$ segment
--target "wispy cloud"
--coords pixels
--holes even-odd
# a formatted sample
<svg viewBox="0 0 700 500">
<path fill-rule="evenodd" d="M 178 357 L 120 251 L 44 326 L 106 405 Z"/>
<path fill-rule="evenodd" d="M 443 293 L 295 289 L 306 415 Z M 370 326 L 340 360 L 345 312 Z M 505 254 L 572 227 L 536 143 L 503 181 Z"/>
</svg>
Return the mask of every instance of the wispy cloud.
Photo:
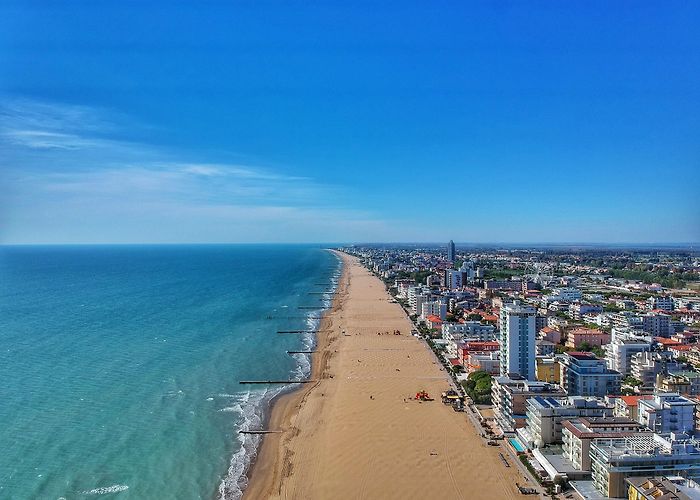
<svg viewBox="0 0 700 500">
<path fill-rule="evenodd" d="M 47 130 L 35 130 L 7 129 L 2 132 L 3 136 L 10 142 L 16 145 L 39 149 L 78 149 L 99 146 L 99 141 L 84 138 L 77 135 L 49 131 Z"/>
<path fill-rule="evenodd" d="M 257 167 L 246 166 L 242 165 L 218 164 L 186 164 L 179 164 L 184 172 L 207 177 L 235 177 L 245 179 L 252 179 L 272 181 L 312 181 L 307 177 L 291 176 L 277 173 Z"/>
<path fill-rule="evenodd" d="M 3 183 L 7 185 L 4 211 L 8 216 L 0 236 L 6 241 L 287 241 L 339 239 L 342 231 L 377 230 L 379 224 L 370 214 L 344 207 L 341 188 L 320 183 L 309 177 L 293 175 L 269 167 L 250 164 L 182 159 L 189 155 L 133 140 L 121 139 L 123 130 L 119 120 L 103 111 L 80 106 L 67 106 L 16 100 L 0 106 L 0 150 L 2 157 Z"/>
<path fill-rule="evenodd" d="M 114 123 L 112 119 L 107 119 L 106 115 L 111 115 L 119 119 L 124 119 L 117 115 L 94 108 L 85 106 L 43 102 L 20 98 L 4 98 L 0 106 L 0 122 L 4 126 L 15 127 L 20 129 L 54 131 L 65 133 L 69 133 L 78 131 L 88 133 L 106 132 L 114 129 Z"/>
</svg>

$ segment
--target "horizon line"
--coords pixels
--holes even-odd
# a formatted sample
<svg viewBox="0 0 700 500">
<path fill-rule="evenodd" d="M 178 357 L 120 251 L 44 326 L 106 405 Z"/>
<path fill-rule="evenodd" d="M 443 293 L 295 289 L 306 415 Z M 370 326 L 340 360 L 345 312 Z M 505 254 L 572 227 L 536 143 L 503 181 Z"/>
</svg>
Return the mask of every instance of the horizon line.
<svg viewBox="0 0 700 500">
<path fill-rule="evenodd" d="M 372 245 L 414 245 L 447 246 L 446 242 L 432 241 L 367 241 L 361 242 L 341 241 L 324 242 L 320 241 L 276 242 L 254 242 L 249 242 L 26 242 L 0 243 L 0 247 L 41 246 L 196 246 L 251 245 L 327 245 L 342 246 L 351 245 L 355 246 Z M 689 247 L 700 246 L 700 241 L 696 242 L 568 242 L 537 241 L 522 242 L 490 241 L 486 242 L 454 242 L 455 246 L 520 246 L 524 247 L 531 246 L 617 246 L 632 247 L 637 246 L 652 247 L 656 246 Z"/>
</svg>

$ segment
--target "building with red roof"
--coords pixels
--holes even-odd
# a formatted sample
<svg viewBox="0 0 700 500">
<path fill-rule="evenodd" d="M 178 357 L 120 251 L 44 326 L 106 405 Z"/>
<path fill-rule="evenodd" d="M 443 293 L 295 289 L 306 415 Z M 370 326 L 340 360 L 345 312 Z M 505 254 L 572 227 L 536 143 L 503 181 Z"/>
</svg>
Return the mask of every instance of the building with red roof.
<svg viewBox="0 0 700 500">
<path fill-rule="evenodd" d="M 683 343 L 676 340 L 662 337 L 655 337 L 654 339 L 657 343 L 662 345 L 665 348 L 670 348 L 670 347 L 682 345 Z"/>
<path fill-rule="evenodd" d="M 653 399 L 653 395 L 632 395 L 628 396 L 621 396 L 615 399 L 615 404 L 614 415 L 620 417 L 626 417 L 636 421 L 637 419 L 637 413 L 639 400 L 646 400 Z"/>
<path fill-rule="evenodd" d="M 549 327 L 545 327 L 539 330 L 539 336 L 540 340 L 545 340 L 551 342 L 558 345 L 561 341 L 561 333 L 556 329 Z"/>
</svg>

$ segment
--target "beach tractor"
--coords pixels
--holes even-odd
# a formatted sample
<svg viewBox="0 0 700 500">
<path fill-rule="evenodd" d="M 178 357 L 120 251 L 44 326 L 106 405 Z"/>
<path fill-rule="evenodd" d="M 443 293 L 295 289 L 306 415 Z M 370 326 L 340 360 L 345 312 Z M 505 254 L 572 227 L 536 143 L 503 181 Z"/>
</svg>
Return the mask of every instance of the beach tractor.
<svg viewBox="0 0 700 500">
<path fill-rule="evenodd" d="M 454 390 L 451 389 L 442 393 L 441 398 L 443 404 L 452 406 L 454 410 L 458 412 L 463 411 L 464 407 L 464 397 L 460 395 Z"/>
<path fill-rule="evenodd" d="M 446 391 L 441 394 L 441 399 L 444 405 L 445 404 L 451 404 L 455 401 L 461 399 L 461 398 L 455 390 L 449 389 L 451 390 Z"/>
<path fill-rule="evenodd" d="M 422 391 L 417 392 L 415 396 L 415 399 L 419 401 L 433 401 L 433 400 L 425 390 L 420 390 Z"/>
</svg>

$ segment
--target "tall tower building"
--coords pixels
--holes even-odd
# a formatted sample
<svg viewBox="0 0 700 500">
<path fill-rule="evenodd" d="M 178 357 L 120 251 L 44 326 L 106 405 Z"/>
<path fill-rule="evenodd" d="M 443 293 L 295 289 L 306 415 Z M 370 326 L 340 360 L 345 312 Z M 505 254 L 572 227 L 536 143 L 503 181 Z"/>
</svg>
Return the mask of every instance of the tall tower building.
<svg viewBox="0 0 700 500">
<path fill-rule="evenodd" d="M 456 253 L 454 241 L 450 240 L 447 246 L 447 259 L 453 263 L 456 259 Z"/>
<path fill-rule="evenodd" d="M 504 305 L 500 313 L 500 372 L 502 376 L 506 376 L 510 373 L 516 373 L 524 377 L 528 380 L 535 380 L 535 358 L 536 354 L 535 327 L 535 321 L 536 311 L 534 307 L 524 306 L 517 302 L 516 303 Z"/>
</svg>

